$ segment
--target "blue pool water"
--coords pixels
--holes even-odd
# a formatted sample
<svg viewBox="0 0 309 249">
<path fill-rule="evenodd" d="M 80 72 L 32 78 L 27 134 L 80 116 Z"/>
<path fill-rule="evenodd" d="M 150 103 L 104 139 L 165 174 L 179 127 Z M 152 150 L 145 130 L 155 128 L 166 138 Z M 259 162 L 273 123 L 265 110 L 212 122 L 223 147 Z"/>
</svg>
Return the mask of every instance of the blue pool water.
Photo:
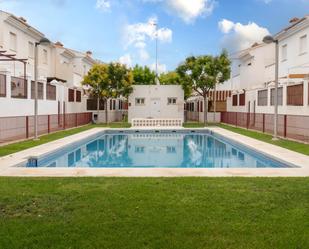
<svg viewBox="0 0 309 249">
<path fill-rule="evenodd" d="M 199 133 L 175 131 L 173 132 L 123 132 L 101 134 L 80 142 L 49 155 L 49 156 L 29 161 L 27 167 L 81 167 L 104 168 L 139 168 L 137 167 L 150 168 L 274 168 L 289 167 L 288 165 L 256 152 L 225 138 L 207 132 Z"/>
</svg>

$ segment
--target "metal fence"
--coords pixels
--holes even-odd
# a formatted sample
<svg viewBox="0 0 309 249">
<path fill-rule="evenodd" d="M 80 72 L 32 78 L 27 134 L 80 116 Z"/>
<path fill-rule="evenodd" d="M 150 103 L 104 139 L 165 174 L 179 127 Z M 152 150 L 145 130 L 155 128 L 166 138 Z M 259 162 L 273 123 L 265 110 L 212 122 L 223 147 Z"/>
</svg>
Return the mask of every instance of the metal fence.
<svg viewBox="0 0 309 249">
<path fill-rule="evenodd" d="M 68 114 L 42 115 L 38 116 L 38 134 L 41 135 L 66 129 L 80 126 L 88 124 L 92 121 L 92 113 L 71 113 L 73 114 Z M 0 143 L 5 143 L 18 140 L 30 138 L 34 136 L 34 116 L 20 116 L 16 117 L 0 117 Z"/>
<path fill-rule="evenodd" d="M 274 126 L 274 114 L 251 113 L 229 112 L 223 112 L 221 115 L 221 122 L 243 128 L 255 130 L 265 133 L 273 134 Z M 302 141 L 309 143 L 309 116 L 291 115 L 278 115 L 278 135 L 285 138 Z"/>
</svg>

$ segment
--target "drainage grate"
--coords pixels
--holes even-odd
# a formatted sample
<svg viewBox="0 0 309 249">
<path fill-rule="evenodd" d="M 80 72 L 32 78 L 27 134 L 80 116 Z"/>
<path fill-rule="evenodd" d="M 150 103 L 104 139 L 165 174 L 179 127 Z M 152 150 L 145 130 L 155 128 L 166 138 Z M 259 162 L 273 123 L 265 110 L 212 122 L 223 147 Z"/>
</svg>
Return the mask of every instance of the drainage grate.
<svg viewBox="0 0 309 249">
<path fill-rule="evenodd" d="M 38 167 L 38 159 L 36 158 L 29 158 L 28 161 L 27 166 L 30 167 Z"/>
</svg>

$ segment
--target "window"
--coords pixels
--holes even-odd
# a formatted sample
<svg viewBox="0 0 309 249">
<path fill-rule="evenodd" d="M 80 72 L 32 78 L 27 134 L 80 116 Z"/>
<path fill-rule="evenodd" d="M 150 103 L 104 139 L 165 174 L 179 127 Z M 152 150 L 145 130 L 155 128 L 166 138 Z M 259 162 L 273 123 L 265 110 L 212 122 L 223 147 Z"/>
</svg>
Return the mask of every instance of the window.
<svg viewBox="0 0 309 249">
<path fill-rule="evenodd" d="M 43 64 L 47 64 L 48 62 L 48 53 L 46 49 L 43 49 L 43 62 L 42 60 Z"/>
<path fill-rule="evenodd" d="M 10 49 L 14 51 L 17 51 L 17 37 L 15 33 L 10 32 Z"/>
<path fill-rule="evenodd" d="M 287 105 L 296 106 L 303 106 L 303 84 L 299 84 L 299 85 L 288 86 L 287 89 Z"/>
<path fill-rule="evenodd" d="M 245 106 L 245 93 L 241 94 L 239 96 L 239 106 Z"/>
<path fill-rule="evenodd" d="M 75 93 L 74 89 L 68 89 L 68 102 L 74 102 L 75 100 L 75 95 L 74 97 Z"/>
<path fill-rule="evenodd" d="M 268 91 L 267 89 L 265 90 L 258 91 L 258 106 L 267 106 L 268 104 Z"/>
<path fill-rule="evenodd" d="M 123 110 L 123 101 L 121 100 L 119 100 L 119 110 Z"/>
<path fill-rule="evenodd" d="M 300 37 L 300 55 L 301 55 L 307 52 L 307 35 L 303 35 L 305 36 Z"/>
<path fill-rule="evenodd" d="M 238 106 L 238 95 L 233 95 L 232 98 L 232 105 L 234 106 Z"/>
<path fill-rule="evenodd" d="M 203 112 L 203 106 L 204 102 L 202 100 L 200 103 L 200 112 Z"/>
<path fill-rule="evenodd" d="M 44 89 L 43 83 L 39 82 L 38 83 L 38 99 L 43 99 L 43 91 L 44 93 L 43 89 Z M 31 99 L 35 99 L 35 82 L 33 81 L 31 81 Z"/>
<path fill-rule="evenodd" d="M 283 105 L 283 88 L 281 87 L 279 88 L 278 89 L 278 105 Z M 271 105 L 274 106 L 275 94 L 275 89 L 271 89 Z"/>
<path fill-rule="evenodd" d="M 116 100 L 113 100 L 113 110 L 116 110 Z"/>
<path fill-rule="evenodd" d="M 49 83 L 46 86 L 46 99 L 49 100 L 56 100 L 56 86 L 54 86 Z"/>
<path fill-rule="evenodd" d="M 145 105 L 145 98 L 136 98 L 135 100 L 135 104 L 138 105 Z"/>
<path fill-rule="evenodd" d="M 0 74 L 0 97 L 6 97 L 6 75 L 4 75 Z"/>
<path fill-rule="evenodd" d="M 113 110 L 113 101 L 114 100 L 110 99 L 110 105 L 109 103 L 110 109 L 111 110 Z"/>
<path fill-rule="evenodd" d="M 287 45 L 283 45 L 282 48 L 282 61 L 286 61 L 287 59 Z"/>
<path fill-rule="evenodd" d="M 28 44 L 28 57 L 30 58 L 34 58 L 34 43 L 30 42 Z"/>
<path fill-rule="evenodd" d="M 81 91 L 76 91 L 76 102 L 81 102 Z"/>
<path fill-rule="evenodd" d="M 22 98 L 26 99 L 27 97 L 27 80 L 26 82 L 23 78 L 11 77 L 11 97 L 16 98 Z"/>
<path fill-rule="evenodd" d="M 168 105 L 176 105 L 177 101 L 177 98 L 168 98 Z"/>
<path fill-rule="evenodd" d="M 97 99 L 87 99 L 87 110 L 90 111 L 96 111 L 97 109 Z M 105 110 L 105 102 L 102 100 L 100 100 L 99 105 L 99 110 Z"/>
</svg>

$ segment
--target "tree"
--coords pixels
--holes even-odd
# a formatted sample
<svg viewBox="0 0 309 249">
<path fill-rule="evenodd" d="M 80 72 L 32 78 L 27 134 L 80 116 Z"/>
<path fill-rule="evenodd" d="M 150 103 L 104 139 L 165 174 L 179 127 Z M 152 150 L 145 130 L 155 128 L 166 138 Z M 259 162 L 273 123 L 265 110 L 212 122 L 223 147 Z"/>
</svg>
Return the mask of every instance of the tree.
<svg viewBox="0 0 309 249">
<path fill-rule="evenodd" d="M 180 85 L 183 87 L 185 98 L 186 99 L 191 96 L 191 92 L 189 88 L 188 88 L 186 84 L 182 83 L 182 79 L 183 80 L 180 76 L 176 71 L 170 71 L 172 72 L 163 73 L 160 75 L 159 80 L 162 85 Z"/>
<path fill-rule="evenodd" d="M 90 87 L 90 93 L 97 98 L 97 110 L 99 114 L 99 108 L 100 100 L 103 100 L 105 105 L 105 110 L 106 124 L 108 121 L 108 99 L 113 98 L 117 98 L 121 96 L 127 97 L 133 91 L 132 84 L 132 75 L 130 71 L 124 65 L 117 63 L 111 63 L 107 65 L 105 64 L 97 64 L 93 66 L 85 77 L 82 83 Z"/>
<path fill-rule="evenodd" d="M 114 98 L 119 97 L 125 97 L 128 103 L 128 99 L 129 95 L 133 92 L 133 85 L 132 87 L 133 79 L 133 75 L 132 71 L 128 69 L 125 65 L 118 63 L 110 63 L 108 68 L 108 72 L 109 78 L 111 82 L 111 85 L 114 86 L 115 91 L 113 95 Z"/>
<path fill-rule="evenodd" d="M 100 100 L 104 99 L 104 103 L 107 103 L 107 99 L 110 95 L 111 94 L 109 90 L 110 89 L 109 85 L 108 72 L 108 66 L 105 64 L 96 64 L 89 70 L 88 74 L 84 76 L 84 78 L 82 82 L 82 86 L 83 85 L 89 86 L 89 90 L 91 95 L 97 98 L 97 113 L 99 116 L 100 104 Z"/>
<path fill-rule="evenodd" d="M 231 70 L 230 67 L 231 63 L 225 50 L 218 56 L 200 56 L 196 57 L 192 56 L 187 58 L 177 69 L 178 74 L 183 79 L 181 80 L 184 89 L 190 89 L 198 94 L 203 97 L 204 101 L 204 121 L 205 125 L 207 124 L 208 102 L 208 95 L 210 90 L 214 89 L 216 85 L 224 82 L 230 78 L 230 74 Z"/>
<path fill-rule="evenodd" d="M 136 65 L 133 69 L 132 71 L 133 75 L 133 84 L 136 85 L 154 85 L 156 76 L 155 72 L 150 69 L 150 68 L 146 66 L 142 67 L 143 66 Z"/>
</svg>

